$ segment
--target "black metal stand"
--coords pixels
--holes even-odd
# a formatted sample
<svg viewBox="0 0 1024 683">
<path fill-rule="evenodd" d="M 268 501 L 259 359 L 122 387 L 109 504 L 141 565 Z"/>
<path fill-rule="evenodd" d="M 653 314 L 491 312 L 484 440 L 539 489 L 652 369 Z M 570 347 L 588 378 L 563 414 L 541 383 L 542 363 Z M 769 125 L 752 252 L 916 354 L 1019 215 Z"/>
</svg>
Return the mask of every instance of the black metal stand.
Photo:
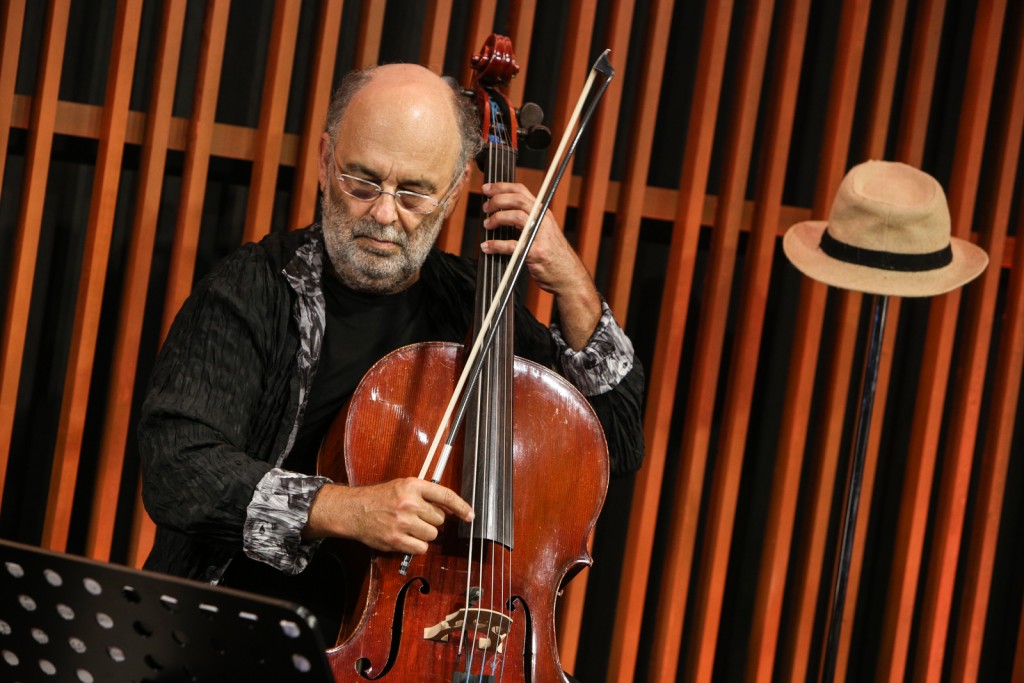
<svg viewBox="0 0 1024 683">
<path fill-rule="evenodd" d="M 821 677 L 822 683 L 832 683 L 834 676 L 853 546 L 860 495 L 862 486 L 864 463 L 877 382 L 882 340 L 885 324 L 888 300 L 887 296 L 875 295 L 872 310 L 868 349 L 866 359 L 854 440 L 854 446 L 847 485 L 840 543 L 840 554 L 837 562 L 833 591 L 827 624 L 828 628 Z"/>
<path fill-rule="evenodd" d="M 0 540 L 0 680 L 24 683 L 39 681 L 76 683 L 208 681 L 212 683 L 270 681 L 325 683 L 334 681 L 313 614 L 298 605 L 149 572 L 102 563 Z"/>
</svg>

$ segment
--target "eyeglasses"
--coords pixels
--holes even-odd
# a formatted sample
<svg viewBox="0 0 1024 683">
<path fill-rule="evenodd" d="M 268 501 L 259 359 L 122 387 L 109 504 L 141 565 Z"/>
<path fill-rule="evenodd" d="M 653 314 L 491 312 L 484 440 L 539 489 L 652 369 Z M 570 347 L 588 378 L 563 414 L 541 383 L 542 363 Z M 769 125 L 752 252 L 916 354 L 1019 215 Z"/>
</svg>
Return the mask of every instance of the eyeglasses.
<svg viewBox="0 0 1024 683">
<path fill-rule="evenodd" d="M 458 176 L 453 182 L 446 193 L 439 201 L 428 195 L 406 190 L 398 190 L 394 192 L 386 191 L 377 183 L 340 172 L 336 177 L 340 184 L 341 189 L 348 195 L 359 201 L 366 202 L 373 202 L 382 194 L 390 195 L 395 199 L 397 206 L 408 212 L 418 214 L 429 214 L 445 205 L 457 185 Z"/>
</svg>

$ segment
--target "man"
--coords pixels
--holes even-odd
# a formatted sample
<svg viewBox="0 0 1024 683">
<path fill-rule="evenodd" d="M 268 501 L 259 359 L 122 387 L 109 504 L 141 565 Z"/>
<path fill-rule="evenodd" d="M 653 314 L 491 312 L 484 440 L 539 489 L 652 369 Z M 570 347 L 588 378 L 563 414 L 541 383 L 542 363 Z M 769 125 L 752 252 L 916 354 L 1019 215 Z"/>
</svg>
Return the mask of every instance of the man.
<svg viewBox="0 0 1024 683">
<path fill-rule="evenodd" d="M 309 566 L 323 537 L 346 538 L 382 552 L 423 554 L 448 516 L 469 521 L 474 513 L 457 492 L 414 476 L 365 487 L 347 487 L 315 475 L 317 450 L 334 417 L 368 368 L 393 348 L 424 340 L 465 341 L 472 313 L 473 265 L 432 248 L 441 226 L 463 192 L 480 135 L 470 107 L 434 73 L 403 63 L 348 75 L 332 102 L 318 158 L 323 224 L 292 232 L 272 234 L 230 256 L 199 284 L 180 311 L 162 349 L 142 413 L 139 430 L 145 504 L 159 530 L 146 568 L 292 599 L 294 585 L 320 580 Z M 550 333 L 519 306 L 516 311 L 516 352 L 555 368 L 583 391 L 597 411 L 609 441 L 613 474 L 637 469 L 643 452 L 640 412 L 644 377 L 628 340 L 597 293 L 591 278 L 550 215 L 543 222 L 527 263 L 533 280 L 556 297 L 559 327 Z M 523 225 L 534 199 L 521 185 L 502 183 L 484 186 L 486 226 Z M 511 253 L 515 242 L 488 240 L 480 248 L 487 253 Z"/>
</svg>

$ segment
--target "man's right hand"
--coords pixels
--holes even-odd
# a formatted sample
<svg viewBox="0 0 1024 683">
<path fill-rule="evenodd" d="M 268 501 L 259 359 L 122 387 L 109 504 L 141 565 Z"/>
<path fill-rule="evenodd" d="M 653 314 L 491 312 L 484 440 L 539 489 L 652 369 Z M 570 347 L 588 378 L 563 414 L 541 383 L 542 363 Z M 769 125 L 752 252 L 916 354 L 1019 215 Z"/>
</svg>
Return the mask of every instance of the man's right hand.
<svg viewBox="0 0 1024 683">
<path fill-rule="evenodd" d="M 303 536 L 307 538 L 340 537 L 358 541 L 376 550 L 409 554 L 422 554 L 427 551 L 428 543 L 436 538 L 446 515 L 451 514 L 467 522 L 473 520 L 473 511 L 469 504 L 451 489 L 428 481 L 410 477 L 369 486 L 350 487 L 336 484 L 327 484 L 322 487 L 313 502 Z"/>
</svg>

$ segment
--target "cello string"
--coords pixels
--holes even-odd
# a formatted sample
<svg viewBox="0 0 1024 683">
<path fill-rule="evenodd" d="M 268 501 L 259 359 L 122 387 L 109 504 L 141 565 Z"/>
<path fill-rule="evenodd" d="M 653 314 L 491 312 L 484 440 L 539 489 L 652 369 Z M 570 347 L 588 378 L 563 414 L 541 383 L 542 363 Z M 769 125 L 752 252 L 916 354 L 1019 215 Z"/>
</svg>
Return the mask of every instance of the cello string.
<svg viewBox="0 0 1024 683">
<path fill-rule="evenodd" d="M 506 334 L 502 336 L 503 356 L 509 360 L 501 377 L 502 386 L 503 408 L 509 412 L 504 413 L 503 426 L 505 432 L 502 436 L 501 465 L 506 481 L 500 493 L 502 497 L 500 510 L 503 517 L 501 521 L 502 537 L 514 543 L 514 531 L 513 520 L 508 518 L 512 513 L 511 488 L 514 484 L 513 470 L 511 460 L 514 445 L 512 431 L 512 375 L 514 371 L 513 349 L 509 347 L 513 343 L 514 335 Z M 503 615 L 508 609 L 508 600 L 511 594 L 511 574 L 506 572 L 506 558 L 511 562 L 511 553 L 502 545 L 495 547 L 496 554 L 500 554 L 500 585 L 499 604 Z M 514 178 L 515 160 L 511 141 L 505 149 L 505 164 L 508 170 L 508 178 Z M 514 329 L 514 306 L 508 306 L 505 311 L 504 316 L 509 327 Z M 488 636 L 492 631 L 493 622 L 488 623 Z M 502 656 L 502 680 L 506 658 Z M 494 565 L 492 559 L 492 575 Z"/>
<path fill-rule="evenodd" d="M 501 494 L 506 491 L 511 480 L 505 478 L 506 471 L 496 471 L 505 465 L 504 459 L 508 443 L 507 432 L 509 415 L 506 411 L 509 397 L 506 391 L 506 375 L 512 360 L 508 346 L 508 334 L 510 313 L 507 309 L 495 325 L 501 325 L 503 334 L 487 352 L 490 366 L 488 400 L 490 407 L 487 418 L 492 422 L 488 431 L 488 442 L 487 465 L 490 474 L 483 481 L 491 483 L 502 481 Z M 500 144 L 497 145 L 497 168 L 491 177 L 504 181 L 514 180 L 514 160 L 511 153 L 510 127 L 503 119 L 503 112 L 500 107 L 494 107 L 495 128 Z M 488 586 L 488 611 L 486 623 L 485 637 L 490 638 L 494 621 L 494 615 L 501 610 L 505 584 L 499 583 L 499 589 L 495 591 L 495 552 L 500 544 L 481 538 L 481 561 L 485 547 L 490 547 Z M 506 539 L 504 495 L 500 505 L 496 505 L 492 490 L 488 499 L 493 520 L 491 525 L 499 538 Z M 505 257 L 495 256 L 491 258 L 493 268 L 489 281 L 488 300 L 498 294 L 499 272 L 507 266 Z M 497 654 L 488 648 L 481 657 L 481 674 L 486 670 L 486 661 L 490 657 L 492 673 L 497 663 Z M 500 226 L 496 231 L 495 238 L 507 239 L 511 230 Z"/>
<path fill-rule="evenodd" d="M 486 456 L 482 464 L 485 470 L 483 478 L 479 477 L 480 459 L 488 445 L 485 436 L 493 433 L 493 425 L 489 423 L 493 415 L 493 392 L 490 385 L 494 372 L 495 353 L 492 348 L 485 350 L 483 360 L 489 370 L 479 376 L 474 394 L 476 427 L 474 431 L 475 443 L 472 448 L 473 464 L 472 488 L 475 508 L 479 481 L 492 481 L 491 462 Z M 494 106 L 489 105 L 490 133 L 487 143 L 487 179 L 496 179 L 502 160 L 499 155 L 502 148 L 495 141 L 495 131 L 501 131 L 500 111 Z M 475 319 L 480 320 L 482 316 L 482 307 L 493 295 L 497 258 L 483 254 L 478 266 L 482 269 L 479 279 L 482 284 L 483 292 L 476 303 L 477 308 Z M 484 585 L 483 571 L 485 543 L 484 537 L 490 524 L 490 502 L 485 494 L 481 523 L 484 531 L 481 535 L 478 553 L 479 562 L 477 584 L 481 589 Z M 470 608 L 469 597 L 472 591 L 473 559 L 476 530 L 472 526 L 468 545 L 466 599 L 466 609 Z M 467 660 L 467 672 L 472 674 L 476 655 L 475 643 L 469 646 L 470 650 Z M 469 616 L 469 611 L 462 625 L 460 640 L 465 642 Z M 493 583 L 487 592 L 488 607 L 493 607 Z M 483 596 L 477 597 L 479 607 L 483 607 Z M 481 661 L 480 670 L 484 670 L 487 661 Z M 477 623 L 474 618 L 474 630 Z"/>
</svg>

